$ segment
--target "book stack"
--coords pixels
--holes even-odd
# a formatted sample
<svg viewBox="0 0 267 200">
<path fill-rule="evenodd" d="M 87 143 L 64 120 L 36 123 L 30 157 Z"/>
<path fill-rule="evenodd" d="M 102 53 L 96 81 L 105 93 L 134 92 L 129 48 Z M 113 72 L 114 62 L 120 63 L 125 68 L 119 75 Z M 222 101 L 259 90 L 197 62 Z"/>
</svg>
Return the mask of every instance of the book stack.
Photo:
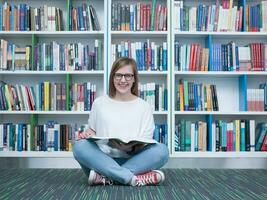
<svg viewBox="0 0 267 200">
<path fill-rule="evenodd" d="M 242 5 L 238 7 L 233 5 L 233 0 L 227 1 L 229 0 L 221 0 L 223 1 L 216 0 L 216 4 L 210 5 L 199 4 L 198 6 L 187 6 L 184 1 L 173 1 L 173 22 L 174 30 L 181 31 L 242 31 L 243 19 L 243 15 L 244 9 Z"/>
<path fill-rule="evenodd" d="M 70 14 L 69 26 L 69 30 L 74 31 L 97 31 L 101 30 L 97 14 L 93 6 L 91 5 L 87 5 L 86 2 L 83 2 L 81 6 L 73 7 L 75 6 L 70 5 L 70 11 L 69 16 Z"/>
<path fill-rule="evenodd" d="M 14 3 L 10 4 L 6 2 L 0 5 L 0 31 L 64 31 L 63 16 L 62 10 L 53 6 L 49 6 L 45 5 L 39 8 L 35 8 L 23 3 L 23 4 L 14 5 Z"/>
<path fill-rule="evenodd" d="M 162 84 L 160 85 L 153 82 L 151 83 L 143 84 L 139 83 L 139 89 L 138 87 L 139 97 L 143 99 L 149 103 L 153 111 L 162 111 L 167 110 L 167 87 L 166 89 L 164 84 Z"/>
<path fill-rule="evenodd" d="M 39 43 L 35 45 L 34 50 L 34 65 L 32 70 L 41 71 L 66 71 L 83 70 L 81 71 L 88 70 L 99 70 L 103 69 L 103 62 L 102 51 L 103 49 L 101 40 L 94 40 L 94 44 L 93 48 L 88 45 L 80 43 L 60 44 L 58 42 L 54 41 L 48 44 L 44 43 Z"/>
<path fill-rule="evenodd" d="M 48 121 L 46 124 L 40 125 L 39 124 L 33 125 L 22 123 L 15 124 L 9 123 L 0 124 L 0 151 L 72 151 L 72 146 L 75 141 L 75 131 L 77 128 L 77 124 L 59 124 L 54 121 Z"/>
<path fill-rule="evenodd" d="M 0 70 L 13 70 L 11 71 L 18 70 L 29 70 L 31 66 L 31 47 L 32 46 L 28 45 L 25 47 L 20 47 L 11 42 L 9 42 L 3 39 L 1 39 L 0 42 Z"/>
<path fill-rule="evenodd" d="M 267 83 L 262 83 L 259 88 L 261 89 L 247 89 L 247 103 L 248 111 L 267 111 Z"/>
<path fill-rule="evenodd" d="M 121 43 L 117 44 L 112 44 L 112 64 L 117 58 L 122 57 L 129 57 L 135 59 L 137 66 L 138 71 L 167 71 L 167 67 L 168 63 L 167 64 L 168 56 L 167 44 L 168 43 L 164 42 L 161 44 L 157 44 L 154 42 L 150 42 L 152 41 L 148 40 L 144 42 L 138 42 L 122 41 Z"/>
<path fill-rule="evenodd" d="M 261 1 L 260 3 L 251 5 L 246 4 L 246 31 L 255 32 L 266 32 L 267 30 L 267 1 Z"/>
<path fill-rule="evenodd" d="M 212 123 L 212 134 L 215 140 L 215 144 L 214 141 L 212 145 L 212 150 L 219 151 L 238 151 L 236 152 L 243 151 L 267 151 L 267 123 L 262 122 L 257 124 L 257 127 L 255 120 L 246 120 L 240 119 L 242 120 L 235 120 L 230 122 L 226 122 L 221 120 L 218 120 Z"/>
<path fill-rule="evenodd" d="M 252 43 L 246 46 L 242 47 L 237 46 L 236 42 L 231 41 L 230 43 L 226 44 L 212 44 L 212 51 L 210 71 L 267 71 L 267 61 L 266 57 L 267 51 L 267 45 L 260 43 Z"/>
<path fill-rule="evenodd" d="M 166 145 L 168 145 L 168 131 L 167 127 L 168 128 L 167 124 L 160 124 L 156 123 L 155 126 L 154 132 L 153 135 L 153 139 L 154 139 L 160 143 L 162 143 Z"/>
<path fill-rule="evenodd" d="M 207 151 L 207 123 L 202 121 L 195 122 L 184 120 L 179 120 L 175 125 L 175 134 L 174 139 L 175 137 L 174 147 L 175 151 Z"/>
<path fill-rule="evenodd" d="M 156 0 L 152 0 L 152 3 L 140 3 L 130 4 L 116 3 L 112 3 L 111 18 L 111 30 L 116 31 L 167 31 L 167 7 L 164 5 L 156 4 Z"/>
<path fill-rule="evenodd" d="M 85 82 L 87 83 L 80 83 L 82 84 L 75 83 L 71 85 L 71 108 L 72 111 L 90 111 L 94 100 L 95 100 L 96 96 L 96 85 L 89 82 Z"/>
<path fill-rule="evenodd" d="M 189 82 L 185 80 L 181 79 L 180 78 L 179 85 L 177 85 L 176 94 L 176 102 L 177 108 L 176 106 L 177 111 L 219 111 L 218 99 L 217 98 L 216 85 L 204 84 L 200 84 L 193 82 Z"/>
<path fill-rule="evenodd" d="M 17 111 L 64 111 L 69 110 L 69 107 L 66 107 L 66 100 L 67 87 L 65 83 L 57 83 L 45 81 L 37 84 L 33 86 L 27 85 L 18 84 L 14 85 L 2 83 L 0 90 L 0 110 Z M 96 85 L 89 82 L 81 84 L 74 83 L 71 87 L 71 111 L 86 111 L 90 110 L 93 102 L 96 97 Z"/>
<path fill-rule="evenodd" d="M 209 51 L 209 50 L 210 49 L 201 47 L 201 45 L 197 43 L 187 44 L 180 44 L 179 41 L 175 41 L 174 46 L 174 56 L 175 70 L 178 71 L 208 71 Z"/>
</svg>

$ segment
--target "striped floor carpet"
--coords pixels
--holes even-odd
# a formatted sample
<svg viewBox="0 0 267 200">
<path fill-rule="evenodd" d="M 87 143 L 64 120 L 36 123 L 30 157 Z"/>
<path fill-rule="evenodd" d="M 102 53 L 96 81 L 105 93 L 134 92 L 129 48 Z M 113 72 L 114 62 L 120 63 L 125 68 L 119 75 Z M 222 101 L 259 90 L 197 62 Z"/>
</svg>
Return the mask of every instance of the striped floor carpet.
<svg viewBox="0 0 267 200">
<path fill-rule="evenodd" d="M 107 199 L 118 200 L 135 200 L 144 199 L 151 200 L 194 199 L 198 200 L 205 199 L 228 199 L 226 200 L 234 199 L 247 200 L 252 199 L 263 200 L 267 200 L 267 170 L 258 170 L 214 169 L 163 169 L 166 176 L 166 181 L 160 186 L 133 187 L 127 186 L 99 186 L 89 187 L 86 183 L 86 179 L 81 170 L 77 169 L 0 169 L 0 200 L 8 199 L 12 200 L 19 199 L 40 199 L 44 200 L 57 199 L 82 199 L 103 200 Z"/>
</svg>

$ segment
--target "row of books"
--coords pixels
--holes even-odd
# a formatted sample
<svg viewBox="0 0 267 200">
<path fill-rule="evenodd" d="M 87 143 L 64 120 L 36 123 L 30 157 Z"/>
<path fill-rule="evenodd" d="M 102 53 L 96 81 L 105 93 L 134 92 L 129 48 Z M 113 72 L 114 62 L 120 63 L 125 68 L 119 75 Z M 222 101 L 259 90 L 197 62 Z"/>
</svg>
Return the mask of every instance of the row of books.
<svg viewBox="0 0 267 200">
<path fill-rule="evenodd" d="M 70 15 L 69 20 L 69 30 L 76 31 L 97 31 L 101 30 L 101 27 L 99 23 L 97 14 L 93 6 L 91 5 L 87 5 L 86 2 L 83 2 L 81 6 L 73 7 L 75 6 L 70 5 L 69 14 Z"/>
<path fill-rule="evenodd" d="M 187 44 L 180 44 L 179 41 L 175 41 L 174 48 L 174 56 L 175 70 L 178 71 L 267 71 L 267 45 L 260 43 L 251 43 L 246 46 L 238 46 L 233 40 L 227 44 L 212 44 L 210 48 L 211 48 L 211 52 L 209 52 L 209 49 L 201 47 L 201 44 L 197 43 Z M 211 53 L 211 55 L 208 54 Z"/>
<path fill-rule="evenodd" d="M 62 10 L 53 6 L 49 6 L 45 5 L 39 8 L 35 8 L 29 5 L 24 3 L 16 5 L 13 3 L 10 4 L 6 2 L 0 4 L 0 31 L 64 31 L 63 16 Z"/>
<path fill-rule="evenodd" d="M 179 111 L 219 111 L 219 107 L 216 88 L 216 85 L 205 84 L 187 81 L 180 78 L 179 83 L 176 87 L 176 110 Z"/>
<path fill-rule="evenodd" d="M 65 83 L 54 83 L 46 81 L 45 82 L 41 82 L 33 86 L 18 84 L 14 85 L 8 84 L 2 84 L 0 88 L 0 110 L 17 111 L 35 111 L 33 110 L 42 111 L 63 111 L 67 110 L 78 111 L 89 111 L 96 96 L 96 85 L 89 82 L 81 84 L 75 83 L 71 85 L 70 96 L 70 109 L 68 104 L 66 105 L 66 100 L 67 87 Z"/>
<path fill-rule="evenodd" d="M 8 123 L 0 124 L 0 151 L 57 151 L 72 151 L 72 147 L 78 137 L 78 131 L 87 129 L 88 125 L 83 125 L 79 128 L 77 124 L 60 124 L 55 121 L 49 121 L 45 124 L 40 124 L 32 125 L 24 123 L 20 123 L 16 124 L 12 123 Z M 168 145 L 167 124 L 160 124 L 156 123 L 153 135 L 153 138 L 159 142 Z"/>
<path fill-rule="evenodd" d="M 260 3 L 252 5 L 246 5 L 246 31 L 257 32 L 266 32 L 267 30 L 267 1 L 261 1 Z"/>
<path fill-rule="evenodd" d="M 209 128 L 207 122 L 201 121 L 196 121 L 196 122 L 185 120 L 179 120 L 175 125 L 175 136 L 174 147 L 175 151 L 208 151 L 208 145 L 212 145 L 210 151 L 214 152 L 221 151 L 237 151 L 235 152 L 244 151 L 267 151 L 267 123 L 263 122 L 259 123 L 255 127 L 255 120 L 236 120 L 228 122 L 221 120 L 217 120 L 211 124 L 211 137 L 209 136 L 208 131 Z"/>
<path fill-rule="evenodd" d="M 255 120 L 235 120 L 230 122 L 226 122 L 221 120 L 219 120 L 212 123 L 212 150 L 219 151 L 267 151 L 267 123 L 265 122 L 258 123 L 256 127 Z"/>
<path fill-rule="evenodd" d="M 152 3 L 142 3 L 130 4 L 116 3 L 112 3 L 111 18 L 111 30 L 122 31 L 167 31 L 167 7 L 160 4 L 156 4 L 156 0 L 152 0 Z"/>
<path fill-rule="evenodd" d="M 64 44 L 60 44 L 54 41 L 48 44 L 44 43 L 39 43 L 35 45 L 34 50 L 34 65 L 31 70 L 44 71 L 66 71 L 83 70 L 81 71 L 88 70 L 99 70 L 103 69 L 103 46 L 101 40 L 95 40 L 93 47 L 88 44 L 76 43 Z"/>
<path fill-rule="evenodd" d="M 189 44 L 180 44 L 179 41 L 175 41 L 174 48 L 174 58 L 175 70 L 178 71 L 208 71 L 209 57 L 209 49 L 207 48 L 202 48 L 200 44 L 195 43 Z"/>
<path fill-rule="evenodd" d="M 243 14 L 244 10 L 243 6 L 238 7 L 233 5 L 233 0 L 228 1 L 226 0 L 222 0 L 220 5 L 220 0 L 216 0 L 216 3 L 211 5 L 198 4 L 197 6 L 187 6 L 185 1 L 173 1 L 173 23 L 174 30 L 181 31 L 241 31 L 243 24 Z"/>
<path fill-rule="evenodd" d="M 199 121 L 194 123 L 194 122 L 183 120 L 179 120 L 175 125 L 175 126 L 174 147 L 175 151 L 207 151 L 207 123 L 205 122 Z"/>
<path fill-rule="evenodd" d="M 117 58 L 122 57 L 129 57 L 135 59 L 137 64 L 137 69 L 140 71 L 167 71 L 168 61 L 168 56 L 167 43 L 163 42 L 161 46 L 161 44 L 157 44 L 154 42 L 150 42 L 152 41 L 148 40 L 144 42 L 138 42 L 122 41 L 121 43 L 117 44 L 112 44 L 112 50 L 111 52 L 112 64 Z"/>
<path fill-rule="evenodd" d="M 168 126 L 165 122 L 165 124 L 160 124 L 156 123 L 155 126 L 155 128 L 153 134 L 153 139 L 154 139 L 160 143 L 162 143 L 166 145 L 168 145 Z"/>
<path fill-rule="evenodd" d="M 32 49 L 30 45 L 24 47 L 20 47 L 12 43 L 5 40 L 1 39 L 0 44 L 0 69 L 13 71 L 18 70 L 48 71 L 63 71 L 86 70 L 101 70 L 103 67 L 103 46 L 101 40 L 94 40 L 94 44 L 93 48 L 88 45 L 80 43 L 60 44 L 54 41 L 48 44 L 44 43 L 38 43 L 34 46 L 33 61 L 33 67 L 31 62 L 32 54 Z"/>
<path fill-rule="evenodd" d="M 72 151 L 72 146 L 75 141 L 75 130 L 77 130 L 77 124 L 59 124 L 53 121 L 50 121 L 45 124 L 41 125 L 35 125 L 31 126 L 30 124 L 20 123 L 16 124 L 10 123 L 0 124 L 0 151 Z"/>
<path fill-rule="evenodd" d="M 238 46 L 235 42 L 231 41 L 230 43 L 226 44 L 212 44 L 212 53 L 210 71 L 267 71 L 267 45 L 260 43 L 250 43 L 249 45 L 242 47 Z"/>
<path fill-rule="evenodd" d="M 153 82 L 144 84 L 139 83 L 138 89 L 139 97 L 143 99 L 149 103 L 153 111 L 166 111 L 167 109 L 167 89 L 165 86 L 165 84 L 157 84 Z"/>
<path fill-rule="evenodd" d="M 265 83 L 260 84 L 259 89 L 247 89 L 247 110 L 250 111 L 267 111 L 267 82 Z"/>
<path fill-rule="evenodd" d="M 19 46 L 7 41 L 3 39 L 1 39 L 0 42 L 0 70 L 20 70 L 22 69 L 29 70 L 31 66 L 31 57 L 32 49 L 30 45 L 29 45 L 25 47 L 19 47 Z"/>
</svg>

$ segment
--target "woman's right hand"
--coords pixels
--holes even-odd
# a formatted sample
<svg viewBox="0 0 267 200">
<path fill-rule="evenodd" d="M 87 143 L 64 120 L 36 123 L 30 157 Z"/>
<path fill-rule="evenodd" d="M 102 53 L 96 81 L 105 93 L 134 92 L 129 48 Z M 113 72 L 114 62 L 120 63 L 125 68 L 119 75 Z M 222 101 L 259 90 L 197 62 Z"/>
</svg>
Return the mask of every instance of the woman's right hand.
<svg viewBox="0 0 267 200">
<path fill-rule="evenodd" d="M 95 131 L 92 129 L 90 128 L 88 129 L 83 132 L 79 132 L 78 135 L 77 140 L 83 139 L 87 139 L 95 135 Z"/>
</svg>

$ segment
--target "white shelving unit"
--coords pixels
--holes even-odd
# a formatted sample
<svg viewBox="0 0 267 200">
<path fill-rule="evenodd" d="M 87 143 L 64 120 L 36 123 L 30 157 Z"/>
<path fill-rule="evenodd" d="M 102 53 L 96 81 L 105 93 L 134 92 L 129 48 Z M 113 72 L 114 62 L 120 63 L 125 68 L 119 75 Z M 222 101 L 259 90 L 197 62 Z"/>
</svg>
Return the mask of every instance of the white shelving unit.
<svg viewBox="0 0 267 200">
<path fill-rule="evenodd" d="M 237 72 L 215 71 L 202 72 L 200 71 L 176 71 L 174 68 L 174 41 L 177 40 L 183 44 L 200 43 L 202 47 L 205 47 L 206 39 L 211 36 L 213 43 L 226 43 L 233 41 L 240 45 L 245 45 L 257 41 L 267 43 L 267 32 L 215 32 L 183 31 L 177 31 L 172 27 L 171 32 L 172 64 L 172 93 L 171 97 L 172 101 L 172 114 L 171 118 L 172 124 L 172 152 L 171 157 L 176 158 L 200 158 L 205 160 L 207 158 L 221 158 L 219 159 L 238 158 L 248 159 L 255 158 L 267 158 L 267 152 L 189 152 L 175 152 L 174 145 L 175 125 L 178 119 L 184 119 L 194 121 L 200 120 L 205 121 L 207 116 L 212 115 L 214 120 L 219 119 L 229 120 L 238 119 L 255 119 L 256 121 L 266 121 L 267 117 L 267 112 L 257 112 L 239 111 L 238 78 L 243 75 L 246 75 L 248 79 L 248 88 L 253 85 L 253 88 L 259 88 L 259 83 L 267 81 L 267 72 L 255 72 L 241 71 Z M 180 78 L 190 81 L 195 81 L 198 83 L 203 83 L 215 84 L 217 87 L 217 92 L 219 104 L 219 111 L 176 111 L 176 95 L 175 86 L 177 85 Z M 184 6 L 196 6 L 202 2 L 206 5 L 209 4 L 214 4 L 214 1 L 207 1 L 196 2 L 192 0 L 184 1 Z M 174 0 L 171 3 L 172 13 L 173 11 L 173 4 Z M 264 165 L 267 166 L 266 159 Z"/>
<path fill-rule="evenodd" d="M 182 119 L 203 120 L 208 115 L 212 115 L 216 119 L 237 119 L 244 118 L 267 121 L 267 112 L 251 112 L 239 111 L 238 94 L 238 77 L 244 75 L 248 76 L 248 87 L 254 86 L 263 81 L 267 81 L 267 72 L 201 72 L 179 71 L 174 71 L 174 40 L 178 39 L 185 43 L 197 42 L 205 46 L 205 40 L 208 36 L 212 36 L 214 42 L 228 42 L 234 39 L 239 44 L 246 44 L 252 41 L 262 41 L 267 43 L 267 32 L 206 32 L 174 31 L 172 28 L 173 0 L 160 0 L 156 2 L 167 4 L 168 10 L 167 23 L 168 31 L 111 31 L 111 6 L 112 2 L 121 2 L 129 4 L 134 2 L 130 0 L 92 0 L 91 2 L 96 8 L 101 26 L 101 31 L 60 31 L 56 32 L 34 31 L 22 32 L 24 31 L 0 31 L 0 37 L 24 45 L 31 40 L 33 34 L 39 38 L 40 42 L 47 42 L 57 40 L 64 42 L 90 42 L 96 39 L 103 39 L 103 58 L 104 69 L 101 71 L 14 71 L 0 71 L 0 80 L 13 83 L 34 83 L 41 80 L 56 81 L 65 81 L 65 75 L 72 75 L 72 82 L 85 81 L 91 81 L 97 84 L 97 96 L 106 94 L 108 90 L 108 83 L 109 73 L 111 66 L 111 45 L 122 40 L 136 41 L 140 41 L 149 39 L 155 41 L 166 41 L 168 46 L 168 71 L 164 72 L 156 71 L 143 71 L 139 72 L 141 84 L 149 82 L 164 83 L 168 90 L 168 111 L 154 111 L 154 116 L 155 122 L 168 123 L 168 146 L 170 153 L 171 159 L 193 159 L 198 158 L 202 159 L 211 158 L 225 159 L 232 158 L 236 159 L 267 158 L 267 152 L 174 152 L 174 137 L 175 123 L 177 119 Z M 218 96 L 220 111 L 196 111 L 175 111 L 175 87 L 179 78 L 215 84 L 218 86 Z M 12 121 L 13 122 L 29 122 L 29 116 L 33 114 L 38 116 L 40 123 L 44 123 L 49 119 L 54 119 L 61 123 L 68 123 L 77 120 L 82 124 L 87 122 L 90 111 L 0 111 L 0 123 Z M 6 152 L 0 151 L 0 158 L 39 158 L 43 159 L 48 158 L 73 158 L 72 152 Z M 44 3 L 63 8 L 66 7 L 66 0 L 58 1 L 54 5 L 54 1 L 48 1 Z M 26 2 L 38 8 L 40 3 L 33 0 Z M 189 5 L 196 5 L 200 2 L 189 0 Z M 76 5 L 81 4 L 83 0 L 73 1 Z M 213 1 L 207 0 L 203 0 L 203 2 L 214 3 Z M 141 0 L 141 2 L 152 2 L 147 0 Z M 66 15 L 64 15 L 64 21 L 66 24 Z M 66 8 L 62 12 L 66 13 Z"/>
</svg>

